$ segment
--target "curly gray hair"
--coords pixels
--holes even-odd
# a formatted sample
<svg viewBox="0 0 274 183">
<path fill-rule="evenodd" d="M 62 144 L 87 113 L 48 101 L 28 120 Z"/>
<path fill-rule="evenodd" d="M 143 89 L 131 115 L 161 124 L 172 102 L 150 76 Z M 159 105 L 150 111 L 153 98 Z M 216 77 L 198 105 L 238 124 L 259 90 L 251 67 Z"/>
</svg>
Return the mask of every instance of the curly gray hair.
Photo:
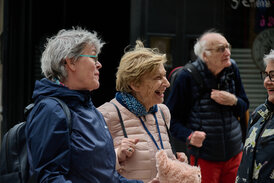
<svg viewBox="0 0 274 183">
<path fill-rule="evenodd" d="M 67 77 L 67 73 L 65 68 L 65 64 L 64 59 L 69 58 L 76 62 L 77 60 L 87 46 L 95 46 L 97 54 L 100 54 L 101 49 L 104 44 L 98 36 L 96 32 L 90 32 L 86 30 L 79 27 L 73 28 L 69 30 L 62 29 L 56 35 L 48 39 L 41 59 L 41 66 L 42 72 L 46 78 L 51 79 L 51 80 L 55 78 L 63 81 Z"/>
<path fill-rule="evenodd" d="M 265 66 L 270 62 L 272 62 L 270 61 L 274 62 L 274 49 L 271 49 L 269 53 L 270 54 L 266 54 L 263 59 Z"/>
</svg>

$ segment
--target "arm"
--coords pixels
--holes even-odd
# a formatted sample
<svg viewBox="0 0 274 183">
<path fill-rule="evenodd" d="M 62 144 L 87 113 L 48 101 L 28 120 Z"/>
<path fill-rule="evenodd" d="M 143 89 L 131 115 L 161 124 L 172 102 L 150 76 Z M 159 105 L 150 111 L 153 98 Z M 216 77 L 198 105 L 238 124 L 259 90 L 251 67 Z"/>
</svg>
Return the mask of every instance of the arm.
<svg viewBox="0 0 274 183">
<path fill-rule="evenodd" d="M 237 101 L 236 105 L 234 109 L 236 116 L 242 117 L 244 116 L 246 111 L 249 107 L 249 102 L 247 97 L 241 80 L 240 73 L 236 65 L 234 70 L 235 74 L 235 85 Z"/>
<path fill-rule="evenodd" d="M 233 110 L 236 117 L 243 117 L 245 113 L 249 106 L 249 102 L 248 100 L 242 84 L 240 74 L 235 62 L 233 60 L 232 63 L 232 68 L 234 73 L 235 89 L 235 94 L 229 93 L 230 92 L 220 90 L 212 89 L 211 96 L 212 99 L 216 102 L 222 105 L 233 106 Z"/>
<path fill-rule="evenodd" d="M 56 101 L 50 100 L 45 100 L 36 105 L 35 107 L 29 116 L 28 119 L 26 131 L 27 135 L 27 142 L 32 161 L 31 162 L 32 171 L 37 173 L 39 182 L 71 182 L 66 180 L 65 175 L 69 172 L 70 156 L 70 136 L 68 128 L 66 123 L 66 117 L 64 112 L 62 108 Z"/>
<path fill-rule="evenodd" d="M 117 131 L 117 127 L 115 133 L 112 128 L 118 124 L 120 127 L 120 119 L 119 119 L 117 110 L 112 103 L 105 103 L 105 104 L 99 107 L 98 109 L 102 114 L 105 120 L 113 139 L 115 147 L 116 157 L 116 170 L 118 170 L 118 171 L 123 168 L 123 162 L 127 159 L 131 157 L 135 151 L 136 145 L 137 142 L 138 144 L 139 139 L 122 138 L 121 139 L 119 135 L 114 135 L 122 131 L 122 129 Z"/>
<path fill-rule="evenodd" d="M 191 87 L 192 89 L 191 75 L 186 71 L 182 70 L 178 75 L 174 83 L 173 89 L 171 90 L 168 98 L 166 103 L 171 113 L 170 130 L 173 136 L 178 139 L 184 141 L 186 141 L 187 137 L 192 133 L 192 129 L 186 128 L 187 121 L 189 112 L 190 112 L 192 100 Z"/>
</svg>

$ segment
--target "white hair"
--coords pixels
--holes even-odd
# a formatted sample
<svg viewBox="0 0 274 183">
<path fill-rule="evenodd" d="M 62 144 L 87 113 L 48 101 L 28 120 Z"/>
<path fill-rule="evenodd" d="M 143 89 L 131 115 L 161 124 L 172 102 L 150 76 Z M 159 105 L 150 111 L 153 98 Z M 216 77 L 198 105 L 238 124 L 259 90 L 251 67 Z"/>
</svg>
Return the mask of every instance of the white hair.
<svg viewBox="0 0 274 183">
<path fill-rule="evenodd" d="M 205 54 L 210 55 L 211 53 L 211 52 L 206 50 L 207 40 L 203 40 L 202 38 L 208 34 L 213 34 L 211 33 L 222 35 L 220 36 L 224 36 L 222 34 L 218 32 L 214 29 L 209 29 L 211 30 L 208 30 L 201 35 L 197 40 L 194 46 L 194 51 L 195 55 L 201 59 L 202 61 L 203 59 L 203 53 L 207 53 Z"/>
<path fill-rule="evenodd" d="M 101 49 L 104 44 L 101 39 L 97 37 L 97 33 L 95 32 L 92 33 L 86 30 L 79 27 L 73 28 L 69 30 L 62 29 L 56 35 L 48 39 L 41 59 L 41 66 L 42 72 L 46 78 L 51 79 L 51 80 L 55 78 L 63 81 L 67 77 L 67 73 L 65 67 L 65 59 L 68 58 L 72 59 L 73 61 L 77 61 L 78 58 L 82 53 L 87 46 L 95 46 L 97 54 L 99 54 Z"/>
<path fill-rule="evenodd" d="M 270 62 L 274 62 L 274 49 L 271 49 L 269 53 L 270 54 L 266 54 L 263 59 L 265 66 Z"/>
<path fill-rule="evenodd" d="M 202 61 L 203 59 L 203 54 L 205 51 L 205 46 L 207 42 L 205 41 L 207 40 L 201 40 L 201 41 L 198 39 L 194 46 L 194 51 L 195 55 L 201 59 Z M 210 52 L 209 53 L 210 55 Z"/>
</svg>

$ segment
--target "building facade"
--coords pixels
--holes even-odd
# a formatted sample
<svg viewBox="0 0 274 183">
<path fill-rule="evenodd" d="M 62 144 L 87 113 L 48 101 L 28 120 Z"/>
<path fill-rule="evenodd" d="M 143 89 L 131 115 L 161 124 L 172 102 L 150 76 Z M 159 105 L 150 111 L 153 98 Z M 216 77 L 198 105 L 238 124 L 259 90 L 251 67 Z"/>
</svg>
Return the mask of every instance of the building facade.
<svg viewBox="0 0 274 183">
<path fill-rule="evenodd" d="M 93 92 L 94 104 L 98 106 L 114 97 L 115 91 L 115 75 L 120 59 L 124 52 L 124 48 L 130 44 L 134 45 L 136 39 L 141 39 L 147 46 L 159 48 L 163 52 L 167 54 L 168 60 L 166 67 L 168 73 L 172 68 L 182 65 L 195 58 L 193 51 L 193 46 L 198 36 L 207 30 L 213 28 L 224 34 L 232 46 L 232 57 L 237 62 L 247 94 L 250 100 L 250 111 L 265 100 L 266 94 L 258 71 L 263 70 L 262 58 L 270 49 L 274 49 L 274 2 L 270 0 L 209 0 L 205 1 L 195 0 L 142 0 L 120 1 L 98 1 L 80 0 L 76 2 L 68 0 L 56 1 L 50 0 L 46 1 L 24 0 L 1 0 L 2 19 L 1 28 L 1 64 L 3 68 L 1 75 L 3 79 L 2 90 L 2 114 L 1 129 L 2 135 L 16 123 L 24 118 L 23 110 L 26 105 L 31 102 L 31 98 L 34 82 L 42 77 L 40 67 L 40 58 L 46 38 L 56 34 L 58 30 L 78 25 L 97 32 L 106 43 L 99 58 L 103 65 L 100 75 L 101 86 L 98 90 Z"/>
</svg>

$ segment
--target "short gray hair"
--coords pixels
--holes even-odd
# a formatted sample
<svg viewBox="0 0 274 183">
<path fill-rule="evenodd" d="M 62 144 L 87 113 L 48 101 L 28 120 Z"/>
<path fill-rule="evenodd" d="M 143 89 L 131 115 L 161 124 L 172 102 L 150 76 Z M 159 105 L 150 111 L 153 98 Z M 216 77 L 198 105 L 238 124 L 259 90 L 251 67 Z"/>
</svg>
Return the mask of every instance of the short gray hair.
<svg viewBox="0 0 274 183">
<path fill-rule="evenodd" d="M 97 32 L 90 32 L 86 30 L 79 27 L 73 28 L 69 30 L 62 29 L 56 35 L 48 39 L 45 45 L 45 49 L 43 53 L 42 52 L 41 65 L 42 72 L 46 78 L 51 79 L 51 80 L 55 78 L 63 81 L 67 76 L 67 72 L 65 68 L 65 58 L 69 58 L 75 61 L 77 60 L 87 46 L 95 46 L 98 55 L 100 53 L 101 49 L 104 44 L 101 39 L 97 37 Z"/>
<path fill-rule="evenodd" d="M 195 55 L 201 59 L 201 60 L 204 58 L 202 57 L 205 50 L 206 40 L 202 40 L 202 41 L 199 39 L 197 39 L 197 41 L 194 46 L 194 51 Z"/>
<path fill-rule="evenodd" d="M 265 66 L 270 62 L 274 62 L 274 49 L 271 49 L 269 53 L 270 54 L 266 54 L 263 59 Z"/>
<path fill-rule="evenodd" d="M 207 42 L 206 40 L 202 40 L 202 39 L 205 35 L 214 33 L 222 36 L 224 36 L 220 33 L 216 31 L 218 30 L 212 29 L 205 31 L 197 40 L 194 46 L 194 51 L 195 55 L 201 59 L 202 61 L 203 59 L 203 53 L 206 52 L 208 56 L 209 55 L 212 53 L 208 51 L 207 53 L 206 49 L 205 51 Z"/>
</svg>

